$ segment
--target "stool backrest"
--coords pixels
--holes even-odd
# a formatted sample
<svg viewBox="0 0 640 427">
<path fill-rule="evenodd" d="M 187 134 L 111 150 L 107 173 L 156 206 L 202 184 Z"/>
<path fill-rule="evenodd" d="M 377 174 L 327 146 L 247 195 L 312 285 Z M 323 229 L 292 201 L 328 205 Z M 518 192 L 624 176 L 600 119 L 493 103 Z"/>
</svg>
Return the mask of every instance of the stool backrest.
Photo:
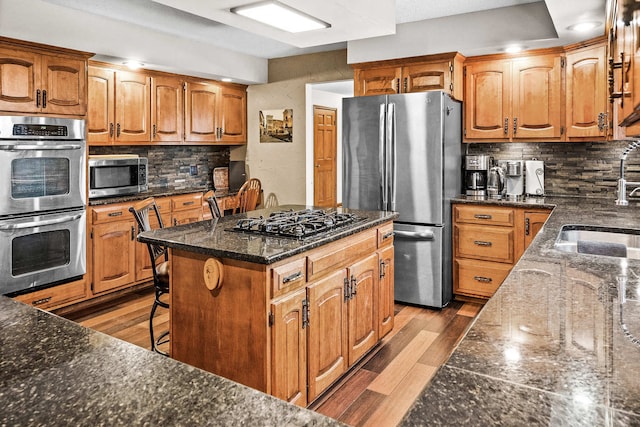
<svg viewBox="0 0 640 427">
<path fill-rule="evenodd" d="M 215 195 L 214 191 L 210 190 L 210 191 L 206 192 L 203 196 L 206 202 L 208 203 L 212 216 L 213 219 L 220 218 L 221 214 L 219 206 L 215 197 Z"/>
<path fill-rule="evenodd" d="M 261 183 L 259 179 L 251 178 L 242 185 L 236 197 L 237 199 L 236 207 L 234 213 L 242 213 L 256 209 L 260 195 L 261 189 Z"/>
<path fill-rule="evenodd" d="M 155 228 L 164 228 L 160 214 L 154 198 L 150 197 L 134 204 L 128 209 L 133 215 L 136 220 L 139 229 L 138 233 L 145 231 L 149 231 Z M 168 255 L 165 246 L 147 243 L 147 245 L 153 266 L 155 267 L 157 259 L 164 255 L 164 261 L 168 260 Z M 154 267 L 154 276 L 156 273 Z"/>
</svg>

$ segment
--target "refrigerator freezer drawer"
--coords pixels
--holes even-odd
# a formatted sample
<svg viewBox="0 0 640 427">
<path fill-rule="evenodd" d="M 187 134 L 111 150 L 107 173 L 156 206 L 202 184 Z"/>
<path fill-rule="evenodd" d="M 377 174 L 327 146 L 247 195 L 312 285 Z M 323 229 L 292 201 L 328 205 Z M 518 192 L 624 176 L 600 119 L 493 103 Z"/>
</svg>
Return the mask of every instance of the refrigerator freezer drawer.
<svg viewBox="0 0 640 427">
<path fill-rule="evenodd" d="M 419 226 L 403 224 L 394 224 L 395 266 L 395 300 L 400 302 L 440 308 L 446 305 L 450 300 L 451 290 L 443 289 L 443 227 L 435 226 Z"/>
</svg>

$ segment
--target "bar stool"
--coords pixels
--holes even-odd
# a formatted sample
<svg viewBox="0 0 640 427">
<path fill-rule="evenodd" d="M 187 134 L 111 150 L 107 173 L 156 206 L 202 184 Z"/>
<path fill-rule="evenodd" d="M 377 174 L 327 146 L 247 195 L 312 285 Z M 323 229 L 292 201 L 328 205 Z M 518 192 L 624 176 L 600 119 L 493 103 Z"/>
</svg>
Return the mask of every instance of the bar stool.
<svg viewBox="0 0 640 427">
<path fill-rule="evenodd" d="M 169 269 L 168 252 L 166 247 L 159 245 L 147 243 L 147 247 L 149 252 L 153 275 L 153 280 L 155 295 L 154 301 L 150 312 L 149 325 L 151 348 L 154 351 L 165 356 L 170 355 L 157 347 L 168 342 L 169 342 L 169 331 L 163 332 L 156 338 L 154 334 L 153 321 L 157 308 L 160 307 L 168 309 L 169 303 L 161 300 L 162 295 L 169 294 Z M 152 230 L 152 224 L 155 228 L 163 228 L 163 223 L 154 198 L 150 197 L 134 204 L 129 210 L 135 218 L 138 224 L 139 232 Z"/>
<path fill-rule="evenodd" d="M 238 192 L 236 199 L 237 201 L 234 213 L 242 213 L 256 209 L 260 195 L 261 189 L 261 183 L 259 179 L 255 178 L 251 178 L 242 185 Z"/>
<path fill-rule="evenodd" d="M 203 196 L 204 200 L 208 203 L 212 216 L 213 219 L 219 218 L 221 217 L 221 213 L 216 197 L 215 199 L 215 194 L 213 190 L 208 190 Z"/>
</svg>

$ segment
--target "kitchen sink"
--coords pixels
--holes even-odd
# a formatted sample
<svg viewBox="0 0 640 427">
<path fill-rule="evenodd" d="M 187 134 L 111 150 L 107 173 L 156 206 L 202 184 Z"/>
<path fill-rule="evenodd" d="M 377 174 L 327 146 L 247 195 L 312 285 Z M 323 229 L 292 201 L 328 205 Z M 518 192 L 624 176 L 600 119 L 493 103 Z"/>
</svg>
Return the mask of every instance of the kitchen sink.
<svg viewBox="0 0 640 427">
<path fill-rule="evenodd" d="M 587 225 L 563 225 L 553 246 L 560 251 L 606 256 L 640 259 L 640 229 L 613 228 L 607 227 Z"/>
</svg>

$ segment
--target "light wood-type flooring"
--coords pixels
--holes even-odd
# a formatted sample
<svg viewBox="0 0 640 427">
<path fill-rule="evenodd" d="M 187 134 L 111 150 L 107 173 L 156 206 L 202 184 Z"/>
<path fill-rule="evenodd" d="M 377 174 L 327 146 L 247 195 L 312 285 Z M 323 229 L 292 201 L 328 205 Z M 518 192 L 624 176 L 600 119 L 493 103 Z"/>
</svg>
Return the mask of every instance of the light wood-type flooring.
<svg viewBox="0 0 640 427">
<path fill-rule="evenodd" d="M 397 304 L 394 329 L 375 350 L 313 404 L 309 408 L 352 426 L 396 426 L 440 366 L 448 357 L 480 309 L 482 305 L 455 301 L 441 311 Z M 153 292 L 149 289 L 130 294 L 96 307 L 63 315 L 83 325 L 139 346 L 149 349 L 148 315 L 153 301 Z M 168 310 L 159 309 L 153 327 L 160 332 L 168 329 Z"/>
</svg>

